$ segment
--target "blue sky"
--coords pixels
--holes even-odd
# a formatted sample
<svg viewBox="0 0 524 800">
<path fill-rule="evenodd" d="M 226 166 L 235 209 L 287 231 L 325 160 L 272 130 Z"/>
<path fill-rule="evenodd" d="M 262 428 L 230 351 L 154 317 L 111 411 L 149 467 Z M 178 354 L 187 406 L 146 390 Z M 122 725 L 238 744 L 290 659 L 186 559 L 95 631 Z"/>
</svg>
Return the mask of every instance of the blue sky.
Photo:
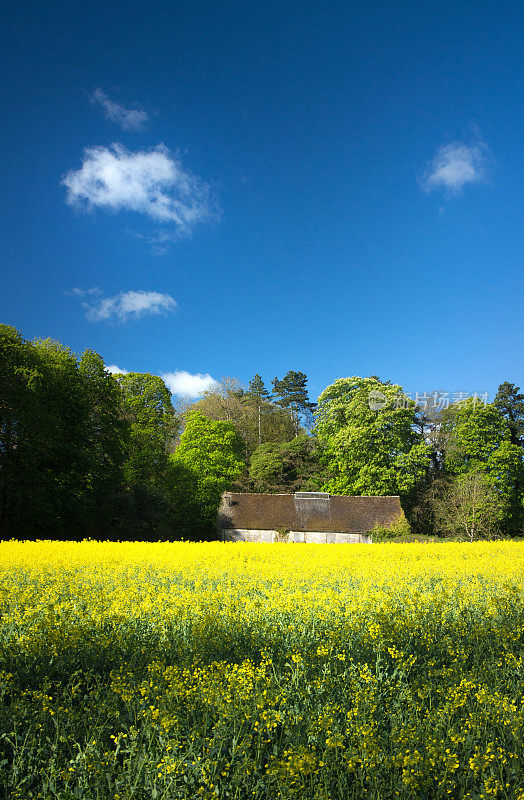
<svg viewBox="0 0 524 800">
<path fill-rule="evenodd" d="M 375 374 L 402 384 L 407 391 L 491 392 L 505 379 L 522 385 L 523 210 L 524 10 L 522 3 L 318 2 L 116 2 L 11 3 L 4 7 L 0 54 L 2 81 L 0 254 L 2 275 L 0 319 L 19 328 L 25 337 L 53 337 L 79 352 L 90 346 L 118 368 L 167 375 L 174 391 L 195 391 L 206 383 L 193 376 L 235 376 L 245 383 L 258 371 L 268 383 L 291 369 L 307 372 L 312 398 L 338 377 Z"/>
</svg>

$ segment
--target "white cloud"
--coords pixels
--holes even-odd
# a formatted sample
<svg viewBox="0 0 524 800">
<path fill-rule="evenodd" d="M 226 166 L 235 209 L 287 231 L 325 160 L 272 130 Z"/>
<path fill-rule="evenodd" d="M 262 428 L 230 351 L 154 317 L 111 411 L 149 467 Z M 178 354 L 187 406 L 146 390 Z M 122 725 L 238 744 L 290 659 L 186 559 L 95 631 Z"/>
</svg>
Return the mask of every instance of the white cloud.
<svg viewBox="0 0 524 800">
<path fill-rule="evenodd" d="M 100 295 L 101 291 L 96 287 L 88 289 L 83 289 L 79 287 L 76 287 L 69 291 L 65 293 L 70 296 L 84 297 L 90 295 Z"/>
<path fill-rule="evenodd" d="M 106 366 L 106 370 L 112 374 L 115 375 L 123 375 L 128 374 L 128 370 L 123 369 L 119 367 L 116 365 L 108 365 L 110 366 Z"/>
<path fill-rule="evenodd" d="M 186 371 L 181 370 L 169 373 L 165 373 L 160 376 L 173 395 L 181 397 L 191 398 L 195 398 L 202 395 L 205 391 L 213 388 L 218 383 L 208 374 L 192 374 Z M 115 375 L 123 375 L 128 374 L 128 370 L 120 368 L 116 365 L 108 365 L 106 370 Z"/>
<path fill-rule="evenodd" d="M 469 145 L 458 142 L 453 142 L 447 145 L 440 147 L 430 163 L 421 183 L 427 191 L 440 188 L 446 189 L 452 193 L 457 193 L 468 184 L 481 182 L 485 179 L 489 152 L 487 147 L 481 140 Z"/>
<path fill-rule="evenodd" d="M 127 131 L 138 130 L 149 120 L 149 116 L 145 111 L 138 109 L 129 109 L 118 103 L 112 101 L 102 89 L 97 88 L 91 96 L 90 100 L 92 104 L 99 105 L 104 109 L 106 117 L 112 121 L 120 125 L 122 129 Z"/>
<path fill-rule="evenodd" d="M 116 212 L 123 210 L 144 214 L 156 221 L 173 225 L 176 233 L 187 235 L 197 223 L 217 216 L 217 210 L 213 203 L 208 185 L 187 170 L 177 158 L 162 144 L 148 151 L 131 152 L 117 142 L 108 148 L 102 146 L 85 148 L 82 166 L 79 170 L 70 170 L 61 182 L 67 189 L 67 201 L 70 205 L 91 210 L 97 208 Z"/>
<path fill-rule="evenodd" d="M 174 310 L 177 304 L 173 298 L 168 294 L 152 291 L 136 291 L 130 290 L 111 297 L 102 297 L 95 300 L 83 300 L 82 305 L 86 313 L 86 317 L 91 321 L 118 320 L 123 322 L 129 319 L 137 319 L 147 314 L 158 314 L 167 313 Z M 90 293 L 77 290 L 74 293 L 78 296 L 85 296 Z"/>
<path fill-rule="evenodd" d="M 185 397 L 197 397 L 215 386 L 216 382 L 209 374 L 192 374 L 183 370 L 161 374 L 161 376 L 167 386 L 174 395 Z"/>
</svg>

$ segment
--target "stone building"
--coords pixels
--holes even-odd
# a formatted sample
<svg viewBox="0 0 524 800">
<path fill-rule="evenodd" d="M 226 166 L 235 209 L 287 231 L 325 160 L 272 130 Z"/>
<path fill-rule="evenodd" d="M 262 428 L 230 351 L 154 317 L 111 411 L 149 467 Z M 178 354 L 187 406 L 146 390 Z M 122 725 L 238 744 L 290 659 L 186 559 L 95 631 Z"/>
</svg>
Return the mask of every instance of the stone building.
<svg viewBox="0 0 524 800">
<path fill-rule="evenodd" d="M 368 496 L 364 497 L 331 495 L 319 492 L 296 492 L 292 494 L 258 494 L 225 492 L 222 497 L 218 520 L 222 541 L 274 542 L 279 541 L 310 543 L 371 543 L 371 532 L 375 526 L 390 527 L 404 517 L 398 496 Z"/>
</svg>

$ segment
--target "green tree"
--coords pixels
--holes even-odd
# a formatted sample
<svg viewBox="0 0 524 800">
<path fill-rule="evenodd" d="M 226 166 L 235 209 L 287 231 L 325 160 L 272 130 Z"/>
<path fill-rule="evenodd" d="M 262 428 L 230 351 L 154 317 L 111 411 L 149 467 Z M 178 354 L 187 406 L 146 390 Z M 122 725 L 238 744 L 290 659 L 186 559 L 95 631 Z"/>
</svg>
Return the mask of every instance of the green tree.
<svg viewBox="0 0 524 800">
<path fill-rule="evenodd" d="M 210 388 L 205 391 L 203 396 L 189 407 L 184 416 L 185 417 L 194 410 L 198 411 L 210 420 L 232 422 L 244 441 L 248 453 L 252 448 L 252 443 L 255 437 L 254 428 L 254 421 L 250 420 L 248 410 L 243 400 L 245 394 L 244 389 L 236 378 L 224 377 Z"/>
<path fill-rule="evenodd" d="M 258 444 L 260 445 L 262 441 L 262 408 L 265 401 L 269 401 L 270 397 L 270 394 L 265 386 L 261 376 L 257 372 L 250 382 L 247 394 L 248 398 L 253 398 L 258 409 Z"/>
<path fill-rule="evenodd" d="M 276 404 L 282 408 L 290 410 L 294 421 L 295 435 L 299 436 L 300 418 L 310 421 L 312 412 L 315 408 L 315 404 L 309 401 L 307 386 L 307 377 L 305 373 L 293 371 L 290 371 L 280 380 L 276 377 L 272 382 L 276 399 Z"/>
<path fill-rule="evenodd" d="M 51 340 L 39 340 L 33 343 L 25 342 L 15 329 L 3 325 L 0 330 L 0 438 L 0 502 L 2 535 L 72 537 L 85 533 L 86 517 L 92 522 L 96 494 L 90 469 L 98 455 L 91 451 L 90 426 L 90 382 L 80 371 L 77 359 L 69 349 Z"/>
<path fill-rule="evenodd" d="M 169 451 L 178 429 L 179 421 L 175 414 L 171 401 L 171 394 L 164 382 L 160 377 L 146 373 L 130 373 L 115 376 L 122 390 L 122 415 L 129 425 L 129 443 L 127 456 L 124 466 L 124 476 L 129 487 L 140 485 L 161 493 L 165 484 L 165 473 L 167 468 Z"/>
<path fill-rule="evenodd" d="M 193 410 L 187 415 L 185 428 L 179 445 L 170 459 L 176 480 L 176 469 L 185 468 L 193 477 L 192 496 L 198 509 L 198 525 L 204 528 L 210 533 L 215 530 L 216 517 L 222 492 L 232 488 L 237 480 L 240 479 L 245 469 L 245 450 L 244 443 L 232 421 L 210 420 L 197 410 Z"/>
<path fill-rule="evenodd" d="M 461 475 L 473 470 L 478 470 L 490 477 L 498 491 L 505 512 L 503 525 L 507 531 L 516 532 L 522 525 L 522 509 L 519 487 L 523 485 L 522 449 L 511 441 L 511 433 L 506 421 L 497 407 L 493 404 L 484 404 L 472 398 L 450 406 L 443 416 L 442 427 L 445 443 L 444 467 L 448 475 Z"/>
<path fill-rule="evenodd" d="M 211 419 L 236 422 L 242 415 L 242 399 L 245 393 L 244 388 L 238 379 L 226 375 L 204 392 L 203 397 L 198 400 L 191 408 L 195 407 Z"/>
<path fill-rule="evenodd" d="M 441 425 L 445 443 L 444 463 L 447 473 L 457 474 L 467 472 L 471 467 L 485 465 L 492 454 L 505 441 L 510 443 L 510 436 L 507 424 L 498 409 L 492 404 L 485 404 L 471 398 L 451 405 L 442 416 Z"/>
<path fill-rule="evenodd" d="M 169 506 L 168 514 L 173 539 L 198 540 L 214 538 L 216 534 L 215 527 L 215 516 L 220 500 L 220 493 L 214 485 L 200 480 L 194 471 L 172 454 L 170 457 L 167 475 Z"/>
<path fill-rule="evenodd" d="M 170 392 L 161 378 L 147 373 L 129 373 L 115 376 L 121 391 L 120 414 L 128 428 L 126 453 L 123 466 L 124 486 L 114 503 L 111 524 L 113 538 L 151 540 L 172 539 L 174 535 L 170 517 L 171 508 L 170 499 L 171 485 L 169 479 L 169 453 L 178 430 L 179 422 L 172 405 Z"/>
<path fill-rule="evenodd" d="M 33 438 L 34 449 L 38 454 L 40 475 L 39 486 L 43 513 L 42 526 L 55 536 L 78 536 L 82 534 L 85 514 L 92 509 L 88 483 L 87 431 L 89 408 L 88 399 L 85 394 L 76 356 L 67 347 L 51 339 L 36 340 L 32 345 L 33 352 L 37 360 L 39 373 L 38 386 L 38 401 L 40 405 L 39 428 Z"/>
<path fill-rule="evenodd" d="M 86 530 L 90 522 L 94 533 L 99 533 L 108 526 L 111 505 L 116 495 L 122 488 L 124 480 L 123 466 L 126 453 L 129 446 L 129 424 L 122 414 L 122 392 L 118 381 L 106 369 L 102 357 L 91 350 L 86 350 L 80 359 L 79 366 L 83 394 L 87 404 L 87 414 L 84 445 L 85 457 L 86 485 L 90 502 L 90 513 L 85 517 Z"/>
<path fill-rule="evenodd" d="M 429 448 L 414 428 L 416 409 L 414 402 L 405 400 L 400 386 L 382 382 L 375 378 L 351 377 L 337 380 L 320 395 L 317 408 L 315 432 L 323 449 L 325 462 L 331 476 L 324 485 L 323 490 L 338 494 L 361 495 L 400 495 L 406 498 L 423 482 L 429 463 Z"/>
<path fill-rule="evenodd" d="M 493 404 L 499 411 L 507 423 L 510 433 L 511 443 L 522 447 L 524 444 L 524 394 L 520 393 L 520 387 L 516 386 L 512 383 L 504 382 L 499 387 Z"/>
<path fill-rule="evenodd" d="M 262 404 L 262 416 L 263 420 L 262 435 L 262 442 L 286 442 L 291 440 L 295 434 L 295 423 L 289 410 L 280 408 L 271 402 Z"/>
<path fill-rule="evenodd" d="M 252 457 L 249 472 L 250 478 L 256 491 L 273 493 L 318 490 L 323 483 L 326 477 L 321 465 L 318 446 L 314 438 L 304 433 L 289 442 L 265 443 L 259 446 Z"/>
<path fill-rule="evenodd" d="M 524 457 L 522 450 L 524 446 L 524 394 L 520 392 L 520 388 L 512 383 L 504 382 L 499 387 L 494 404 L 506 421 L 510 432 L 511 444 L 521 447 L 521 462 Z M 513 507 L 511 526 L 514 532 L 522 532 L 524 525 L 524 471 L 519 469 L 515 482 L 514 496 L 512 501 Z"/>
<path fill-rule="evenodd" d="M 437 531 L 449 535 L 465 534 L 472 542 L 475 538 L 490 537 L 495 534 L 498 526 L 504 516 L 504 503 L 492 477 L 476 466 L 472 466 L 468 471 L 458 474 L 452 479 L 448 481 L 443 491 L 433 500 Z"/>
<path fill-rule="evenodd" d="M 36 357 L 32 347 L 15 328 L 1 324 L 0 329 L 0 531 L 2 538 L 6 538 L 18 529 L 21 533 L 25 532 L 27 524 L 35 514 L 39 515 L 39 461 L 41 453 L 37 451 L 35 436 L 43 437 L 41 422 L 41 406 L 38 396 L 38 390 L 40 374 Z M 31 487 L 36 488 L 32 495 Z"/>
<path fill-rule="evenodd" d="M 173 455 L 175 460 L 183 463 L 202 479 L 211 480 L 223 487 L 222 491 L 229 487 L 241 476 L 245 466 L 244 444 L 235 427 L 231 422 L 210 420 L 197 410 L 190 412 L 186 420 L 186 425 L 178 447 Z"/>
<path fill-rule="evenodd" d="M 268 400 L 254 396 L 250 390 L 245 391 L 237 379 L 226 377 L 206 392 L 204 396 L 185 410 L 184 417 L 192 410 L 197 410 L 210 420 L 232 422 L 244 442 L 246 461 L 259 445 L 259 407 L 263 425 L 261 425 L 261 441 L 287 441 L 294 436 L 294 424 L 290 411 L 278 407 Z"/>
<path fill-rule="evenodd" d="M 257 372 L 249 383 L 248 389 L 248 393 L 254 397 L 262 401 L 270 399 L 270 394 L 265 385 L 261 376 Z"/>
</svg>

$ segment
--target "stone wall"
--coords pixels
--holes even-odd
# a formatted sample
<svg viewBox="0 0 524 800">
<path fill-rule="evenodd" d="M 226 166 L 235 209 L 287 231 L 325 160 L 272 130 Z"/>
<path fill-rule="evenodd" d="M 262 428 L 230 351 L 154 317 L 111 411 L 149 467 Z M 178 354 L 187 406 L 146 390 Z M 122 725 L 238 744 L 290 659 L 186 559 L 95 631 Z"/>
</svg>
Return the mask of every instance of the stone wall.
<svg viewBox="0 0 524 800">
<path fill-rule="evenodd" d="M 223 541 L 236 542 L 275 543 L 275 542 L 294 543 L 318 543 L 324 544 L 361 543 L 372 544 L 372 537 L 365 534 L 347 533 L 341 533 L 310 531 L 306 532 L 302 531 L 290 531 L 288 534 L 280 535 L 274 530 L 223 529 L 221 533 Z"/>
</svg>

